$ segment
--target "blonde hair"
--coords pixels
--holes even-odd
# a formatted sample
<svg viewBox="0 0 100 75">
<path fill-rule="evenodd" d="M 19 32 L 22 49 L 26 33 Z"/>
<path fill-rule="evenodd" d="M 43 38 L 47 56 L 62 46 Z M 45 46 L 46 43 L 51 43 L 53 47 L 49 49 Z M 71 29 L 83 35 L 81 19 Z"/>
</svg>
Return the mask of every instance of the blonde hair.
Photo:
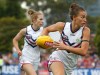
<svg viewBox="0 0 100 75">
<path fill-rule="evenodd" d="M 33 19 L 37 19 L 38 15 L 39 15 L 43 14 L 39 12 L 32 9 L 29 9 L 28 12 L 27 12 L 32 22 Z"/>
</svg>

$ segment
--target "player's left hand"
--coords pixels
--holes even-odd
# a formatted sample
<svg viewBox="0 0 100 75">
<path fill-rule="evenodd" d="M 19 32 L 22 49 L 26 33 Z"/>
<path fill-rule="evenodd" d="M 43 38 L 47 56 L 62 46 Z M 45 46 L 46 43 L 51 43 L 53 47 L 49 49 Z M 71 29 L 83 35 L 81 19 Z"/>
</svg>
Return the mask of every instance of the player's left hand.
<svg viewBox="0 0 100 75">
<path fill-rule="evenodd" d="M 62 42 L 54 42 L 53 44 L 53 48 L 57 48 L 57 50 L 65 50 L 67 45 L 66 45 Z"/>
</svg>

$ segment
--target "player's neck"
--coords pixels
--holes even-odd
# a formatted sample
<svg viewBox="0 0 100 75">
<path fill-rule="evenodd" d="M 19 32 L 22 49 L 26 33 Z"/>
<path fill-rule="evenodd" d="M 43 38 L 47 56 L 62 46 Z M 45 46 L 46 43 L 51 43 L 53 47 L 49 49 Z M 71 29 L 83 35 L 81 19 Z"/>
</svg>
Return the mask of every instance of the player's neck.
<svg viewBox="0 0 100 75">
<path fill-rule="evenodd" d="M 80 28 L 80 26 L 79 26 L 73 22 L 72 23 L 72 31 L 73 33 L 79 30 Z"/>
<path fill-rule="evenodd" d="M 32 27 L 34 30 L 35 31 L 37 31 L 41 28 L 33 24 Z"/>
</svg>

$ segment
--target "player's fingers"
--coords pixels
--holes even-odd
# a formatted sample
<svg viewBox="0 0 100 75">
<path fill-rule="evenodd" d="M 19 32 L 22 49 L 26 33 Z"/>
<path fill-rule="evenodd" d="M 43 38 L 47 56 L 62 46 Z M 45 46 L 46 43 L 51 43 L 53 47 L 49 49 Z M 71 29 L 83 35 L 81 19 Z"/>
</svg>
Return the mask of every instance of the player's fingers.
<svg viewBox="0 0 100 75">
<path fill-rule="evenodd" d="M 59 45 L 53 45 L 53 48 L 59 48 Z"/>
<path fill-rule="evenodd" d="M 19 50 L 18 55 L 21 56 L 22 54 L 21 50 L 20 52 Z"/>
<path fill-rule="evenodd" d="M 54 44 L 59 44 L 61 42 L 54 41 Z"/>
<path fill-rule="evenodd" d="M 54 42 L 53 45 L 55 46 L 59 46 L 59 42 Z"/>
</svg>

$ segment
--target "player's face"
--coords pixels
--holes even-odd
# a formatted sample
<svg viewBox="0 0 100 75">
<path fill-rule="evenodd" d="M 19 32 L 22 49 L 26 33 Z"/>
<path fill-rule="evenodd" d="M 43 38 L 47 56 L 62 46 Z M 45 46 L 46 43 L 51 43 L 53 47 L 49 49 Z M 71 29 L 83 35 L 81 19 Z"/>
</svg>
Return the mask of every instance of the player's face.
<svg viewBox="0 0 100 75">
<path fill-rule="evenodd" d="M 35 25 L 37 25 L 39 27 L 41 27 L 43 25 L 44 17 L 42 14 L 40 15 L 38 15 L 37 20 L 36 18 Z"/>
<path fill-rule="evenodd" d="M 86 25 L 87 21 L 86 17 L 87 19 L 87 13 L 84 11 L 80 11 L 78 15 L 77 16 L 76 18 L 75 16 L 75 20 L 76 22 L 75 23 L 80 26 Z"/>
</svg>

